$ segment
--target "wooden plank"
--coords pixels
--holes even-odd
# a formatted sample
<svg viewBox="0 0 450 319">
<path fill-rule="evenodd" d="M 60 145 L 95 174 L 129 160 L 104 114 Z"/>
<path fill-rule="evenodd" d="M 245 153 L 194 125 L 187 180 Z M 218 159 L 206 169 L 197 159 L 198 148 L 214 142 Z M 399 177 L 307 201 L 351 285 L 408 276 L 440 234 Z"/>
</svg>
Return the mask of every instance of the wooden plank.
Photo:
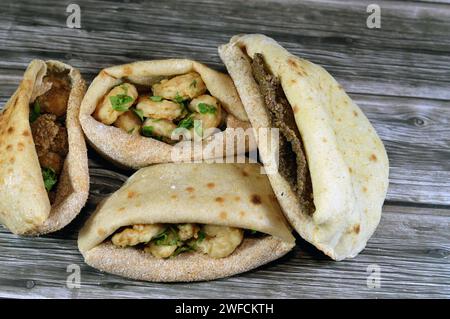
<svg viewBox="0 0 450 319">
<path fill-rule="evenodd" d="M 86 217 L 81 217 L 64 232 L 41 238 L 20 238 L 0 229 L 0 297 L 25 297 L 29 298 L 46 297 L 71 298 L 137 297 L 148 298 L 186 298 L 193 297 L 216 298 L 234 298 L 241 297 L 245 289 L 245 296 L 256 298 L 288 298 L 303 297 L 307 298 L 384 297 L 392 298 L 447 297 L 450 293 L 450 271 L 449 262 L 450 242 L 448 210 L 424 208 L 410 208 L 386 205 L 380 226 L 364 251 L 353 260 L 334 262 L 321 255 L 311 246 L 300 240 L 297 247 L 285 257 L 261 268 L 238 276 L 211 282 L 196 283 L 162 284 L 131 281 L 117 276 L 102 273 L 84 264 L 76 246 L 75 238 L 78 227 Z M 69 264 L 78 264 L 81 269 L 81 289 L 68 289 L 66 285 L 67 275 L 66 269 Z M 379 265 L 381 273 L 381 288 L 367 288 L 368 265 Z"/>
<path fill-rule="evenodd" d="M 124 4 L 95 0 L 79 1 L 82 10 L 82 30 L 65 29 L 65 4 L 52 0 L 47 0 L 48 6 L 28 1 L 9 1 L 4 7 L 0 29 L 0 40 L 2 45 L 0 67 L 22 69 L 32 57 L 61 59 L 81 68 L 83 72 L 96 73 L 100 67 L 135 60 L 187 56 L 222 67 L 216 51 L 218 45 L 227 41 L 233 34 L 245 32 L 262 32 L 274 37 L 294 53 L 323 65 L 345 85 L 350 92 L 431 98 L 448 100 L 450 96 L 449 86 L 450 80 L 450 40 L 448 36 L 450 29 L 450 6 L 405 2 L 380 2 L 382 9 L 382 29 L 368 29 L 365 23 L 367 15 L 366 8 L 370 1 L 353 2 L 319 1 L 310 2 L 284 1 L 183 1 L 182 9 L 175 1 Z"/>
</svg>

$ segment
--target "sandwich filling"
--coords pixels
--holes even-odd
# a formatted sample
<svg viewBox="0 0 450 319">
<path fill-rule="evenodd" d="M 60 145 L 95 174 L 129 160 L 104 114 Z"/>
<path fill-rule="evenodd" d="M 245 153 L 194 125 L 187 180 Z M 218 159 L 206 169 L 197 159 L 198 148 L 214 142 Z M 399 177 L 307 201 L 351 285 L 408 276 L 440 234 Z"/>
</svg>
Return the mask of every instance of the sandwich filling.
<svg viewBox="0 0 450 319">
<path fill-rule="evenodd" d="M 181 253 L 188 252 L 197 252 L 205 254 L 213 258 L 223 258 L 231 255 L 242 242 L 246 232 L 242 229 L 233 227 L 187 223 L 185 224 L 138 224 L 123 228 L 117 231 L 111 238 L 112 244 L 117 247 L 125 247 L 136 246 L 145 252 L 150 254 L 157 258 L 165 258 L 174 257 Z M 256 231 L 248 231 L 249 235 L 255 235 Z"/>
<path fill-rule="evenodd" d="M 56 193 L 55 190 L 58 179 L 62 169 L 65 158 L 68 152 L 68 143 L 67 130 L 65 126 L 65 121 L 68 101 L 71 89 L 71 84 L 68 71 L 58 72 L 54 70 L 49 70 L 47 74 L 43 79 L 43 83 L 44 87 L 51 87 L 45 93 L 37 97 L 34 102 L 30 105 L 30 125 L 35 146 L 42 172 L 45 187 L 49 196 L 50 202 L 54 202 Z"/>
<path fill-rule="evenodd" d="M 264 99 L 265 105 L 271 121 L 271 126 L 278 128 L 280 133 L 279 144 L 279 171 L 281 175 L 290 185 L 293 190 L 300 200 L 300 204 L 303 211 L 310 215 L 314 214 L 315 208 L 313 198 L 313 192 L 310 174 L 301 136 L 296 124 L 292 109 L 285 95 L 279 79 L 271 73 L 264 63 L 264 59 L 262 54 L 256 53 L 251 64 L 253 75 L 259 87 L 261 93 Z"/>
<path fill-rule="evenodd" d="M 111 89 L 96 107 L 93 116 L 96 120 L 106 125 L 112 125 L 121 129 L 130 134 L 153 138 L 169 144 L 174 144 L 182 139 L 189 140 L 196 136 L 203 139 L 213 134 L 222 123 L 222 108 L 219 100 L 210 94 L 200 75 L 195 72 L 188 73 L 161 80 L 160 82 L 153 84 L 151 88 L 139 87 L 127 82 L 121 84 Z"/>
</svg>

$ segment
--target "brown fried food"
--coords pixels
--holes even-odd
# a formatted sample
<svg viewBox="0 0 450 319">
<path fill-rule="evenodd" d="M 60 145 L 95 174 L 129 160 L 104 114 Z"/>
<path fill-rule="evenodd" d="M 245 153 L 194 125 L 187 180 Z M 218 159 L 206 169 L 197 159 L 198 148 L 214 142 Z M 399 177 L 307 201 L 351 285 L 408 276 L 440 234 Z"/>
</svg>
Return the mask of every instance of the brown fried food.
<svg viewBox="0 0 450 319">
<path fill-rule="evenodd" d="M 301 136 L 296 124 L 292 109 L 284 93 L 279 79 L 271 74 L 265 65 L 262 54 L 256 53 L 252 62 L 252 70 L 254 78 L 258 84 L 271 119 L 272 125 L 280 130 L 279 153 L 279 166 L 280 174 L 288 181 L 292 188 L 299 198 L 302 210 L 312 215 L 315 209 L 313 199 L 311 179 Z"/>
<path fill-rule="evenodd" d="M 71 89 L 70 80 L 66 72 L 55 73 L 57 72 L 50 72 L 44 77 L 43 81 L 51 84 L 51 88 L 47 92 L 40 96 L 36 99 L 39 104 L 41 108 L 41 112 L 54 114 L 58 117 L 65 115 L 67 108 L 67 104 Z"/>
<path fill-rule="evenodd" d="M 43 114 L 36 119 L 31 125 L 32 133 L 37 153 L 41 167 L 46 167 L 51 168 L 58 174 L 61 170 L 63 163 L 63 161 L 68 152 L 68 144 L 66 127 L 64 127 L 56 121 L 56 115 L 52 114 Z"/>
</svg>

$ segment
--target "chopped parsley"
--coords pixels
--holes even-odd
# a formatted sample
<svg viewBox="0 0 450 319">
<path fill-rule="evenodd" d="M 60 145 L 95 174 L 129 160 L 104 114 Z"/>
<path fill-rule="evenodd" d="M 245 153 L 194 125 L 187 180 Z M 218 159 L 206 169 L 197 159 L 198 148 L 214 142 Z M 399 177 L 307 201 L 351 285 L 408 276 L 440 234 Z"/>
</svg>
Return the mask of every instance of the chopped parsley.
<svg viewBox="0 0 450 319">
<path fill-rule="evenodd" d="M 176 245 L 178 244 L 180 240 L 177 232 L 173 227 L 169 226 L 169 227 L 155 238 L 155 244 L 159 246 L 163 245 L 166 246 L 171 246 Z"/>
<path fill-rule="evenodd" d="M 152 137 L 154 131 L 154 127 L 152 126 L 143 126 L 141 130 L 143 135 L 147 137 Z"/>
<path fill-rule="evenodd" d="M 197 135 L 201 137 L 203 136 L 203 134 L 202 121 L 200 120 L 195 120 L 194 123 L 194 130 Z"/>
<path fill-rule="evenodd" d="M 182 104 L 184 100 L 183 97 L 182 97 L 177 93 L 174 99 L 177 103 Z"/>
<path fill-rule="evenodd" d="M 194 127 L 194 119 L 190 116 L 189 116 L 185 118 L 178 123 L 178 128 L 182 128 L 189 129 L 193 127 Z"/>
<path fill-rule="evenodd" d="M 195 248 L 191 246 L 180 246 L 182 247 L 178 247 L 171 256 L 171 257 L 175 257 L 181 253 L 185 252 L 194 251 L 195 251 Z"/>
<path fill-rule="evenodd" d="M 132 97 L 125 94 L 117 94 L 119 95 L 111 96 L 109 97 L 111 104 L 112 108 L 117 111 L 127 111 L 131 105 L 128 105 L 133 101 Z"/>
<path fill-rule="evenodd" d="M 132 134 L 134 132 L 135 128 L 133 128 L 127 131 L 128 134 Z"/>
<path fill-rule="evenodd" d="M 31 123 L 35 121 L 40 115 L 41 109 L 39 102 L 36 100 L 34 103 L 29 116 L 29 120 Z"/>
<path fill-rule="evenodd" d="M 197 82 L 195 79 L 190 83 L 190 87 L 192 87 L 196 88 L 197 86 Z"/>
<path fill-rule="evenodd" d="M 152 101 L 156 102 L 160 102 L 164 99 L 160 96 L 151 96 L 149 97 Z"/>
<path fill-rule="evenodd" d="M 133 108 L 132 107 L 132 111 L 139 117 L 141 121 L 144 121 L 144 118 L 143 111 L 139 109 Z"/>
<path fill-rule="evenodd" d="M 210 114 L 215 114 L 217 109 L 216 108 L 216 107 L 210 104 L 204 103 L 199 103 L 198 106 L 199 111 L 201 114 L 212 113 Z"/>
<path fill-rule="evenodd" d="M 42 173 L 44 181 L 44 185 L 48 193 L 50 191 L 57 182 L 57 176 L 54 170 L 50 168 L 44 168 L 46 167 L 42 168 Z"/>
<path fill-rule="evenodd" d="M 205 232 L 204 232 L 200 230 L 197 234 L 198 236 L 197 242 L 200 243 L 204 240 L 206 236 Z"/>
</svg>

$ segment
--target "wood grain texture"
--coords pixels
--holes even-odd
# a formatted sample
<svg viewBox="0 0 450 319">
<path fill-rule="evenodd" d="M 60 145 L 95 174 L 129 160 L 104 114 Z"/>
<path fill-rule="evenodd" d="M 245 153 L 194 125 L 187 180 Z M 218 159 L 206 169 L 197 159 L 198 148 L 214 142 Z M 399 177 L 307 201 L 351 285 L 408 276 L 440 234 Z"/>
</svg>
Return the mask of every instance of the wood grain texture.
<svg viewBox="0 0 450 319">
<path fill-rule="evenodd" d="M 448 255 L 450 250 L 450 10 L 449 1 L 376 1 L 382 9 L 382 29 L 367 29 L 366 24 L 366 7 L 371 1 L 343 1 L 331 0 L 309 1 L 282 0 L 218 1 L 209 0 L 167 1 L 107 1 L 91 0 L 75 1 L 82 9 L 82 29 L 76 30 L 65 27 L 67 3 L 55 0 L 3 0 L 0 16 L 0 105 L 4 104 L 16 88 L 29 61 L 34 58 L 62 60 L 80 69 L 84 77 L 90 82 L 102 67 L 138 60 L 187 57 L 201 61 L 219 70 L 225 70 L 217 54 L 217 47 L 236 33 L 264 33 L 276 39 L 290 51 L 325 67 L 337 78 L 370 119 L 386 146 L 390 161 L 390 184 L 381 224 L 365 250 L 355 259 L 337 263 L 329 260 L 299 238 L 295 250 L 283 258 L 249 273 L 213 282 L 189 284 L 155 284 L 133 281 L 100 272 L 84 264 L 76 246 L 76 235 L 80 227 L 99 201 L 119 187 L 132 172 L 118 169 L 89 149 L 89 162 L 92 181 L 89 201 L 78 218 L 64 230 L 42 238 L 19 238 L 0 227 L 0 297 L 95 298 L 113 297 L 164 298 L 201 297 L 209 298 L 250 297 L 297 298 L 352 297 L 427 297 L 450 297 L 450 268 Z M 66 288 L 67 266 L 73 262 L 81 267 L 82 286 L 79 290 Z M 367 288 L 367 266 L 373 264 L 381 266 L 381 288 L 372 289 Z"/>
</svg>

